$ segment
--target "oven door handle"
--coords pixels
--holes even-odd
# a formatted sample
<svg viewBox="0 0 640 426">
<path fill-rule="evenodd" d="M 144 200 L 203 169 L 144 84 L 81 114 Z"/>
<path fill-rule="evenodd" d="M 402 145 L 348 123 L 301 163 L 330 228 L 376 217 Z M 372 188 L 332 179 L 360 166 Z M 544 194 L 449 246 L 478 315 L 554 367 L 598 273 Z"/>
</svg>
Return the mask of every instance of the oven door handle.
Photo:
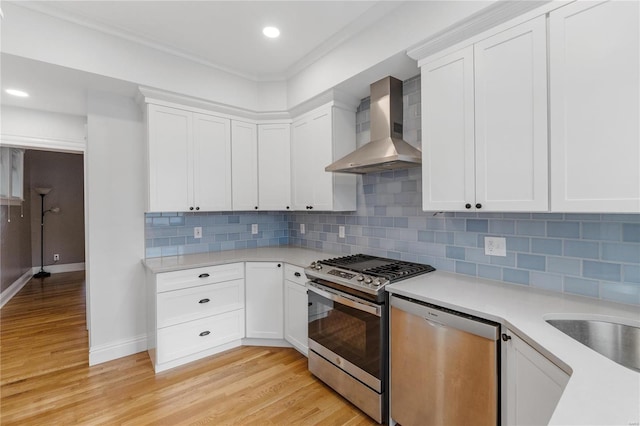
<svg viewBox="0 0 640 426">
<path fill-rule="evenodd" d="M 319 288 L 315 286 L 311 283 L 308 283 L 308 290 L 309 290 L 321 296 L 336 302 L 353 308 L 362 311 L 372 314 L 378 317 L 381 317 L 381 308 L 378 306 L 374 306 L 362 303 L 342 295 L 327 291 Z"/>
</svg>

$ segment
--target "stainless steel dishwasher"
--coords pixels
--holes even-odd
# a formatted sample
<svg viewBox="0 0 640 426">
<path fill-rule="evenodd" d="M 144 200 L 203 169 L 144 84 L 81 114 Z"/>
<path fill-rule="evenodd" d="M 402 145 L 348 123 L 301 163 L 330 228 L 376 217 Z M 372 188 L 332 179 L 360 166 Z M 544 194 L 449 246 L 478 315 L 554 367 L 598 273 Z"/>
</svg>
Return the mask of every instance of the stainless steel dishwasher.
<svg viewBox="0 0 640 426">
<path fill-rule="evenodd" d="M 499 324 L 475 317 L 400 296 L 391 295 L 390 334 L 390 415 L 393 422 L 403 426 L 452 425 L 498 425 L 500 420 L 499 411 L 499 370 L 500 357 Z"/>
</svg>

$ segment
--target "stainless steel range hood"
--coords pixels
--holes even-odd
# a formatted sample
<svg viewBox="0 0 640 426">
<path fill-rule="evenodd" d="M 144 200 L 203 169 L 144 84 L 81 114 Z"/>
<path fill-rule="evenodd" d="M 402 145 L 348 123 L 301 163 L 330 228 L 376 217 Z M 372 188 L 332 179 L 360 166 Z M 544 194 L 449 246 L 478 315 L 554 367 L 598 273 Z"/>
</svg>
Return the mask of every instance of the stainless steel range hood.
<svg viewBox="0 0 640 426">
<path fill-rule="evenodd" d="M 371 141 L 353 152 L 325 167 L 325 171 L 332 172 L 359 174 L 399 169 L 404 169 L 421 166 L 422 155 L 421 151 L 402 139 L 403 106 L 402 95 L 402 81 L 389 76 L 372 84 L 370 88 L 370 127 Z"/>
</svg>

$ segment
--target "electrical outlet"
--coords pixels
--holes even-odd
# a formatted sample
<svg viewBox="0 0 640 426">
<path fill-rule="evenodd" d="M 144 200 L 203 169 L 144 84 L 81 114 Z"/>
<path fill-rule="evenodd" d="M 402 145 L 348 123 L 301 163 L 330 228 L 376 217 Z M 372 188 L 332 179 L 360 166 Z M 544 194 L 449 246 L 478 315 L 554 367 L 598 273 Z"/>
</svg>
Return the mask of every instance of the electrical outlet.
<svg viewBox="0 0 640 426">
<path fill-rule="evenodd" d="M 485 255 L 493 256 L 497 256 L 506 257 L 506 239 L 501 237 L 484 237 L 485 247 Z"/>
<path fill-rule="evenodd" d="M 306 230 L 305 228 L 305 224 L 300 224 L 300 234 L 305 234 Z"/>
<path fill-rule="evenodd" d="M 195 239 L 199 239 L 202 238 L 202 227 L 194 227 L 194 237 Z"/>
<path fill-rule="evenodd" d="M 58 262 L 60 259 L 60 255 L 58 254 L 54 254 L 53 257 L 54 262 Z"/>
<path fill-rule="evenodd" d="M 345 238 L 345 226 L 341 226 L 343 225 L 339 226 L 339 238 Z"/>
<path fill-rule="evenodd" d="M 251 232 L 253 235 L 258 234 L 258 224 L 252 224 L 251 227 Z"/>
</svg>

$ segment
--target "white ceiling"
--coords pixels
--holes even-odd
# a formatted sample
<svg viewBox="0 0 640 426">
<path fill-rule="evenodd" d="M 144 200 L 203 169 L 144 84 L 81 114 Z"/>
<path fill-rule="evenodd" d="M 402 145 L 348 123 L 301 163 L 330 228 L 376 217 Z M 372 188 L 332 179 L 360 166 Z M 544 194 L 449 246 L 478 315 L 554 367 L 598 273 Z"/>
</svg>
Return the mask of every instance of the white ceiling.
<svg viewBox="0 0 640 426">
<path fill-rule="evenodd" d="M 308 0 L 288 1 L 153 1 L 47 1 L 19 2 L 24 6 L 103 31 L 108 32 L 208 64 L 254 80 L 282 80 L 296 73 L 342 42 L 383 17 L 403 2 L 397 1 L 313 1 Z M 262 27 L 276 26 L 282 31 L 279 39 L 268 39 L 262 35 Z"/>
</svg>

